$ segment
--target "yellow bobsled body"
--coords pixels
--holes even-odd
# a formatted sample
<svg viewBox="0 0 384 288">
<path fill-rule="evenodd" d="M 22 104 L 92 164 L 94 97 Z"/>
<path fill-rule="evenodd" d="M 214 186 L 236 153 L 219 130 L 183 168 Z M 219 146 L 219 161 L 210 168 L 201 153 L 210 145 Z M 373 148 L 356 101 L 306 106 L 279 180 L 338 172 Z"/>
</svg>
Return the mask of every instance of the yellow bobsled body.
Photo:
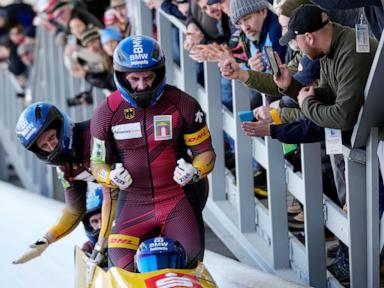
<svg viewBox="0 0 384 288">
<path fill-rule="evenodd" d="M 75 253 L 75 288 L 148 288 L 177 288 L 181 287 L 196 288 L 213 288 L 217 287 L 213 279 L 204 265 L 201 263 L 194 269 L 164 269 L 152 272 L 144 273 L 136 273 L 127 271 L 117 267 L 112 267 L 106 271 L 103 269 L 97 266 L 92 274 L 93 276 L 87 282 L 87 262 L 88 258 L 80 248 L 76 246 Z"/>
</svg>

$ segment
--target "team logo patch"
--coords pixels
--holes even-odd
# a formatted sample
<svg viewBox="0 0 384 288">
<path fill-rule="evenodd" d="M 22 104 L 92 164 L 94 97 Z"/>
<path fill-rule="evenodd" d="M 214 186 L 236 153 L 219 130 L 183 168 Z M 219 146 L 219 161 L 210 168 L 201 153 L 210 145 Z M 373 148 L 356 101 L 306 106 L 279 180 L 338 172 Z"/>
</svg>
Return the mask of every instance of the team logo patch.
<svg viewBox="0 0 384 288">
<path fill-rule="evenodd" d="M 154 135 L 155 141 L 159 141 L 172 139 L 172 115 L 162 115 L 160 116 L 154 116 Z"/>
<path fill-rule="evenodd" d="M 195 275 L 190 275 L 182 273 L 170 272 L 166 272 L 168 273 L 163 273 L 144 280 L 147 287 L 165 288 L 168 287 L 178 287 L 183 288 L 181 287 L 196 288 L 202 288 L 201 283 L 200 285 L 199 281 Z"/>
<path fill-rule="evenodd" d="M 124 109 L 124 115 L 125 119 L 128 119 L 129 120 L 134 118 L 135 116 L 135 109 L 133 108 L 126 108 L 128 109 Z"/>
<path fill-rule="evenodd" d="M 91 161 L 94 162 L 104 162 L 105 160 L 106 155 L 105 142 L 102 140 L 93 137 L 92 141 L 93 141 L 91 156 Z"/>
<path fill-rule="evenodd" d="M 123 140 L 128 139 L 141 138 L 142 134 L 141 127 L 139 122 L 134 122 L 136 123 L 119 124 L 121 125 L 112 126 L 113 137 L 117 140 Z"/>
<path fill-rule="evenodd" d="M 198 110 L 195 114 L 195 122 L 200 123 L 204 122 L 203 121 L 203 116 L 204 116 L 203 112 L 199 110 L 199 112 Z"/>
<path fill-rule="evenodd" d="M 132 250 L 137 250 L 140 242 L 140 238 L 128 235 L 118 234 L 110 234 L 109 238 L 108 239 L 108 247 L 111 248 L 124 248 Z"/>
<path fill-rule="evenodd" d="M 34 133 L 35 133 L 37 129 L 33 124 L 34 123 L 28 123 L 28 121 L 24 119 L 24 121 L 20 124 L 18 125 L 17 130 L 17 134 L 22 137 L 23 137 L 27 140 L 29 140 Z"/>
<path fill-rule="evenodd" d="M 64 172 L 58 167 L 56 167 L 56 170 L 58 178 L 60 181 L 63 187 L 63 189 L 66 189 L 70 187 L 70 183 L 68 181 L 65 177 Z"/>
</svg>

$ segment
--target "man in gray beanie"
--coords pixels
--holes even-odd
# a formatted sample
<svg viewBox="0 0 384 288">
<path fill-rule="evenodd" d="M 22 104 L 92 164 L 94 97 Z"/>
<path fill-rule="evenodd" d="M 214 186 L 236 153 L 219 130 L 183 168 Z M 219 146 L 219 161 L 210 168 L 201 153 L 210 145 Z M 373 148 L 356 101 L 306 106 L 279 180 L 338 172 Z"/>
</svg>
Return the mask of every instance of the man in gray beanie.
<svg viewBox="0 0 384 288">
<path fill-rule="evenodd" d="M 231 11 L 230 15 L 232 23 L 240 28 L 243 33 L 240 40 L 244 51 L 248 59 L 247 68 L 255 71 L 271 73 L 270 68 L 265 54 L 264 47 L 267 46 L 272 46 L 273 50 L 277 52 L 283 60 L 285 56 L 286 48 L 281 46 L 278 42 L 278 40 L 281 36 L 281 27 L 278 21 L 278 17 L 269 8 L 271 6 L 268 1 L 262 0 L 231 0 L 230 5 Z"/>
<path fill-rule="evenodd" d="M 270 5 L 267 1 L 263 0 L 232 0 L 231 3 L 231 20 L 234 25 L 237 25 L 240 18 L 249 14 L 256 12 L 258 12 L 264 9 L 267 9 Z"/>
</svg>

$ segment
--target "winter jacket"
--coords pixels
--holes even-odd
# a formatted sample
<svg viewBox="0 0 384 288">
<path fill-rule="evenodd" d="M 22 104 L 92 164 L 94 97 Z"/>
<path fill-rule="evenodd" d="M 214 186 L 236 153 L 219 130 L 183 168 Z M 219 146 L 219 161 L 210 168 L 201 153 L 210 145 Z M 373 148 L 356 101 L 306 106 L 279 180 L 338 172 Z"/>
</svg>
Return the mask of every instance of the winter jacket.
<svg viewBox="0 0 384 288">
<path fill-rule="evenodd" d="M 314 97 L 308 97 L 303 101 L 301 110 L 306 117 L 318 125 L 322 127 L 334 128 L 344 130 L 352 130 L 356 122 L 359 112 L 364 100 L 364 90 L 378 44 L 375 39 L 370 38 L 370 53 L 356 53 L 356 47 L 355 30 L 335 23 L 331 23 L 333 30 L 331 44 L 329 52 L 320 59 L 321 71 L 319 88 L 315 88 L 315 93 Z M 302 86 L 296 80 L 292 79 L 291 84 L 283 93 L 296 99 Z M 288 109 L 281 109 L 281 118 L 290 116 L 283 114 L 287 113 Z"/>
<path fill-rule="evenodd" d="M 313 0 L 313 2 L 322 7 L 329 10 L 336 9 L 346 9 L 364 7 L 364 12 L 372 32 L 376 38 L 379 40 L 384 27 L 384 12 L 381 0 L 331 0 L 333 1 L 325 0 Z"/>
<path fill-rule="evenodd" d="M 275 83 L 273 79 L 273 75 L 257 71 L 249 70 L 249 78 L 244 84 L 250 88 L 266 94 L 273 95 L 279 95 L 280 93 L 278 87 Z M 290 62 L 289 61 L 288 66 L 293 74 L 297 71 L 300 60 L 302 57 L 302 53 L 296 52 Z"/>
</svg>

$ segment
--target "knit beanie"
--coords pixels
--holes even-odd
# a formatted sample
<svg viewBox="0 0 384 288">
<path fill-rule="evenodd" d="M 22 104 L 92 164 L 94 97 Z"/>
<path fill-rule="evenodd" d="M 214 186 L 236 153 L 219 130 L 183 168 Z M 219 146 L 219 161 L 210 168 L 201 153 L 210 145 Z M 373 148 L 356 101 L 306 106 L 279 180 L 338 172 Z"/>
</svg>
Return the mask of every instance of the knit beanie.
<svg viewBox="0 0 384 288">
<path fill-rule="evenodd" d="M 269 4 L 267 1 L 263 0 L 231 0 L 230 6 L 231 12 L 231 21 L 235 26 L 242 17 L 252 13 L 257 12 L 265 8 L 269 8 Z"/>
<path fill-rule="evenodd" d="M 122 36 L 120 30 L 116 27 L 110 27 L 100 30 L 100 36 L 101 44 L 103 45 L 108 42 L 114 40 L 118 42 L 122 39 Z"/>
<path fill-rule="evenodd" d="M 51 0 L 47 6 L 45 10 L 46 13 L 49 14 L 53 13 L 56 10 L 66 5 L 71 5 L 72 2 L 69 0 Z"/>
<path fill-rule="evenodd" d="M 279 6 L 279 14 L 283 15 L 289 18 L 290 18 L 293 11 L 294 10 L 301 5 L 306 4 L 313 4 L 311 1 L 307 0 L 283 0 L 281 4 Z"/>
<path fill-rule="evenodd" d="M 95 39 L 98 39 L 100 37 L 99 34 L 98 29 L 95 27 L 94 27 L 87 29 L 81 36 L 81 44 L 85 47 L 86 47 L 88 43 Z"/>
<path fill-rule="evenodd" d="M 111 0 L 110 3 L 110 7 L 114 8 L 120 6 L 124 5 L 125 4 L 126 4 L 125 0 Z"/>
</svg>

